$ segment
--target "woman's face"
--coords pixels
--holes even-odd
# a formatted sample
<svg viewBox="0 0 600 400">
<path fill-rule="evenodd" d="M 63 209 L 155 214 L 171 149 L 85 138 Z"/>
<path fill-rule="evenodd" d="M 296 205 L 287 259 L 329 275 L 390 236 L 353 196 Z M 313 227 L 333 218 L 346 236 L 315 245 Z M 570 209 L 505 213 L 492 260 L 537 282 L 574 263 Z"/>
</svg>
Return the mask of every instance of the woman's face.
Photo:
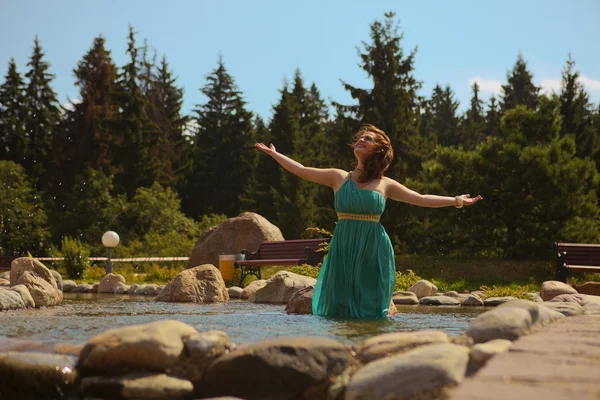
<svg viewBox="0 0 600 400">
<path fill-rule="evenodd" d="M 376 137 L 375 133 L 369 132 L 365 132 L 357 140 L 354 145 L 354 153 L 357 158 L 360 159 L 373 150 Z"/>
</svg>

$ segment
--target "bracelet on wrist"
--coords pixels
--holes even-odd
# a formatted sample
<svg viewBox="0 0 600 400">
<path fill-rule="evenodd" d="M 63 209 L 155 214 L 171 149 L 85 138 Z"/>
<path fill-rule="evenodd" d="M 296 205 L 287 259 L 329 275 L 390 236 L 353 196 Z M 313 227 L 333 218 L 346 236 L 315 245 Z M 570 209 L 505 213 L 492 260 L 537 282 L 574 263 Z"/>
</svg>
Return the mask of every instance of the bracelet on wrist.
<svg viewBox="0 0 600 400">
<path fill-rule="evenodd" d="M 464 204 L 464 200 L 462 196 L 455 196 L 456 205 L 454 206 L 457 208 L 462 208 Z"/>
</svg>

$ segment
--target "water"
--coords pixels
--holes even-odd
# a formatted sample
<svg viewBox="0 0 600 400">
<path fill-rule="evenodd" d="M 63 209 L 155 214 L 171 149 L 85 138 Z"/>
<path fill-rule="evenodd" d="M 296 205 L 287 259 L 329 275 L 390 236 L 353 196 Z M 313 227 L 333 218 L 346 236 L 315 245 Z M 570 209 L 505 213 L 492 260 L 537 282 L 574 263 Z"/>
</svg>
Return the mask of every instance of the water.
<svg viewBox="0 0 600 400">
<path fill-rule="evenodd" d="M 312 335 L 329 337 L 348 344 L 359 343 L 370 337 L 380 334 L 399 331 L 440 330 L 452 335 L 462 334 L 471 321 L 482 311 L 483 307 L 398 306 L 399 314 L 384 320 L 354 320 L 327 318 L 310 315 L 289 315 L 284 312 L 285 305 L 259 304 L 234 300 L 227 303 L 208 304 L 155 302 L 151 296 L 139 296 L 66 293 L 64 301 L 60 306 L 44 309 L 0 312 L 0 336 L 55 342 L 84 343 L 93 336 L 112 328 L 146 323 L 163 319 L 174 319 L 187 323 L 200 331 L 215 330 L 225 330 L 235 343 L 249 343 L 275 337 Z"/>
</svg>

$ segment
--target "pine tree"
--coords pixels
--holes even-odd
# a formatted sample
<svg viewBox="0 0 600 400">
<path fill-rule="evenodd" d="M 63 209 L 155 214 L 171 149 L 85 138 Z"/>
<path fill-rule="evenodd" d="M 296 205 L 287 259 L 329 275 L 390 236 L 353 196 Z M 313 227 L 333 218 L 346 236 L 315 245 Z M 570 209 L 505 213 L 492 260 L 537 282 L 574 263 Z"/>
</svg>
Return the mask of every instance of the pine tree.
<svg viewBox="0 0 600 400">
<path fill-rule="evenodd" d="M 462 143 L 465 149 L 473 149 L 476 145 L 482 141 L 485 135 L 485 119 L 483 109 L 483 102 L 479 97 L 479 87 L 476 81 L 474 82 L 472 87 L 473 93 L 471 100 L 471 107 L 466 113 L 462 125 Z"/>
<path fill-rule="evenodd" d="M 66 110 L 65 118 L 53 140 L 53 152 L 57 157 L 60 170 L 53 179 L 63 183 L 57 192 L 69 190 L 75 182 L 77 175 L 81 173 L 88 168 L 110 175 L 116 172 L 113 162 L 113 150 L 121 143 L 112 123 L 118 117 L 118 109 L 115 100 L 117 69 L 112 60 L 110 51 L 105 48 L 105 39 L 100 36 L 94 39 L 94 43 L 74 70 L 75 84 L 79 89 L 79 95 L 80 101 L 74 104 L 72 110 Z"/>
<path fill-rule="evenodd" d="M 500 115 L 498 109 L 498 105 L 495 96 L 492 95 L 490 101 L 488 110 L 486 115 L 485 124 L 485 132 L 486 136 L 498 137 L 501 136 L 500 123 Z"/>
<path fill-rule="evenodd" d="M 559 94 L 560 104 L 560 109 L 562 120 L 561 135 L 574 134 L 577 151 L 576 152 L 578 157 L 594 156 L 596 150 L 598 146 L 598 136 L 593 127 L 593 120 L 592 105 L 590 104 L 589 97 L 582 84 L 579 80 L 579 72 L 575 70 L 575 63 L 570 54 L 562 74 L 561 90 Z"/>
<path fill-rule="evenodd" d="M 360 66 L 373 81 L 373 87 L 369 89 L 360 89 L 342 81 L 344 87 L 359 104 L 341 107 L 344 112 L 348 111 L 359 122 L 372 124 L 385 131 L 391 139 L 395 154 L 395 158 L 389 172 L 396 178 L 402 180 L 417 173 L 424 155 L 424 150 L 418 134 L 419 104 L 417 93 L 421 86 L 420 82 L 416 80 L 413 74 L 416 49 L 406 56 L 401 46 L 403 35 L 399 33 L 398 25 L 395 20 L 395 13 L 387 12 L 384 22 L 376 21 L 370 25 L 370 43 L 363 42 L 364 51 L 359 53 L 361 60 Z M 353 132 L 348 132 L 349 140 Z"/>
<path fill-rule="evenodd" d="M 115 153 L 115 164 L 118 169 L 115 179 L 115 184 L 118 192 L 127 194 L 129 198 L 134 195 L 137 188 L 143 186 L 150 186 L 154 181 L 153 171 L 155 171 L 149 148 L 152 146 L 151 139 L 148 134 L 150 124 L 145 110 L 146 100 L 140 87 L 139 56 L 135 41 L 135 32 L 130 25 L 127 53 L 130 58 L 129 62 L 123 67 L 118 82 L 117 102 L 120 109 L 120 114 L 114 124 L 115 131 L 120 133 L 120 144 Z"/>
<path fill-rule="evenodd" d="M 458 147 L 462 142 L 459 129 L 459 119 L 457 115 L 457 110 L 459 105 L 458 101 L 454 99 L 454 93 L 448 84 L 444 90 L 438 84 L 434 89 L 430 103 L 432 116 L 433 128 L 437 136 L 439 145 Z"/>
<path fill-rule="evenodd" d="M 10 59 L 8 67 L 8 71 L 4 82 L 0 88 L 0 159 L 14 161 L 18 163 L 23 162 L 27 152 L 27 144 L 25 130 L 25 106 L 26 102 L 24 94 L 24 90 L 25 86 L 22 78 L 17 69 L 14 59 Z"/>
<path fill-rule="evenodd" d="M 253 134 L 252 113 L 246 110 L 242 94 L 236 86 L 233 78 L 227 71 L 222 59 L 219 59 L 218 66 L 207 78 L 207 84 L 200 90 L 209 100 L 204 104 L 197 105 L 195 111 L 197 115 L 196 120 L 198 127 L 194 140 L 195 146 L 192 170 L 185 189 L 184 206 L 187 214 L 195 218 L 208 213 L 217 213 L 235 217 L 240 211 L 240 196 L 242 196 L 251 171 L 251 161 L 254 149 L 252 145 Z"/>
<path fill-rule="evenodd" d="M 174 185 L 183 181 L 185 171 L 191 161 L 190 154 L 190 145 L 184 134 L 188 119 L 181 111 L 183 102 L 183 89 L 176 86 L 176 79 L 170 70 L 165 56 L 163 56 L 159 67 L 150 84 L 147 96 L 148 100 L 147 114 L 149 118 L 158 129 L 160 133 L 158 142 L 158 149 L 162 154 L 164 163 L 162 173 L 158 178 L 159 183 Z"/>
<path fill-rule="evenodd" d="M 503 113 L 519 105 L 523 105 L 532 109 L 536 108 L 538 100 L 539 88 L 532 83 L 533 75 L 527 70 L 527 65 L 520 53 L 511 73 L 507 73 L 507 84 L 502 86 L 503 97 L 502 102 L 502 111 Z"/>
<path fill-rule="evenodd" d="M 37 36 L 34 41 L 33 53 L 28 64 L 29 70 L 26 75 L 28 82 L 26 90 L 26 114 L 25 126 L 27 138 L 27 147 L 28 151 L 24 165 L 28 174 L 37 181 L 39 187 L 45 187 L 45 177 L 52 158 L 51 152 L 51 138 L 60 119 L 57 97 L 50 84 L 55 75 L 48 73 L 49 65 L 44 59 L 44 54 Z"/>
</svg>

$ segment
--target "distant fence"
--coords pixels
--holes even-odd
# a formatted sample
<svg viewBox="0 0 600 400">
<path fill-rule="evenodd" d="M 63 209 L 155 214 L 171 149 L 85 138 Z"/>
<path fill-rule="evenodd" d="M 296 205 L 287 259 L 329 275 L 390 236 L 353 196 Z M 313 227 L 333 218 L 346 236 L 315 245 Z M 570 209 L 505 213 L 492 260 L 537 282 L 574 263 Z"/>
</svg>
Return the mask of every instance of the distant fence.
<svg viewBox="0 0 600 400">
<path fill-rule="evenodd" d="M 130 258 L 111 258 L 111 262 L 138 262 L 161 261 L 188 261 L 190 257 L 132 257 Z M 41 261 L 61 261 L 65 259 L 62 257 L 33 257 Z M 88 260 L 97 261 L 106 261 L 108 257 L 88 257 Z"/>
</svg>

